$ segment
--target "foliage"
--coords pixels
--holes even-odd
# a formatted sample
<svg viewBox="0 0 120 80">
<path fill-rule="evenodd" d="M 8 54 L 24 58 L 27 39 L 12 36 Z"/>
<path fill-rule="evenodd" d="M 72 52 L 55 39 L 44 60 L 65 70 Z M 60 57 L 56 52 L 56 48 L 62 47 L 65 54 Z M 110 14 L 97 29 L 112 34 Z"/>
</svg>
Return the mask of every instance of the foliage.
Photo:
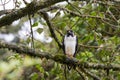
<svg viewBox="0 0 120 80">
<path fill-rule="evenodd" d="M 59 42 L 61 44 L 63 38 L 63 34 L 65 34 L 67 29 L 72 29 L 78 37 L 79 47 L 76 58 L 81 61 L 86 62 L 90 62 L 100 64 L 102 63 L 109 66 L 111 64 L 115 64 L 120 65 L 119 45 L 120 41 L 120 36 L 119 38 L 120 32 L 120 2 L 116 0 L 117 1 L 107 1 L 103 0 L 99 1 L 95 0 L 86 0 L 84 1 L 77 1 L 63 2 L 63 4 L 57 4 L 52 6 L 51 9 L 48 7 L 37 12 L 33 14 L 31 18 L 26 17 L 20 19 L 17 25 L 14 25 L 4 26 L 0 28 L 0 33 L 3 34 L 7 34 L 12 33 L 15 37 L 19 38 L 14 38 L 14 40 L 10 42 L 13 43 L 19 46 L 20 45 L 25 45 L 34 49 L 38 49 L 43 52 L 48 52 L 53 55 L 59 54 L 63 54 L 62 50 L 58 45 Z M 1 48 L 0 51 L 0 80 L 66 80 L 65 75 L 64 68 L 65 70 L 65 65 L 57 63 L 51 60 L 30 57 L 26 55 L 19 55 L 14 52 L 10 50 Z M 83 79 L 94 80 L 96 75 L 98 77 L 102 80 L 119 80 L 120 78 L 120 72 L 118 71 L 111 70 L 105 69 L 106 70 L 93 69 L 89 69 L 86 68 L 82 69 L 78 70 L 80 71 L 76 71 L 76 69 L 72 69 L 69 72 L 67 68 L 67 79 L 70 80 L 85 80 Z M 30 21 L 30 18 L 32 22 L 31 26 L 28 22 L 27 24 L 29 25 L 28 34 L 28 36 L 26 32 L 26 38 L 24 39 L 19 37 L 19 32 L 22 28 L 23 27 L 25 22 Z M 30 27 L 32 27 L 33 31 L 34 32 L 35 31 L 41 34 L 44 32 L 44 40 L 37 40 L 35 37 L 35 33 L 33 33 L 33 38 L 31 35 Z M 52 25 L 53 32 L 57 35 L 58 42 L 53 38 L 55 38 L 50 31 L 50 26 L 49 24 L 48 26 L 49 20 Z M 45 20 L 44 16 L 41 12 L 41 11 L 49 13 L 48 14 L 48 21 Z M 47 42 L 45 41 L 52 37 L 52 42 Z M 42 26 L 44 28 L 37 28 L 38 26 Z M 17 3 L 23 2 L 21 0 Z M 33 43 L 34 47 L 30 45 L 32 45 Z M 24 3 L 26 1 L 24 0 L 23 0 Z M 23 4 L 19 4 L 19 6 L 21 5 Z M 11 12 L 9 14 L 13 12 L 11 10 Z M 25 4 L 28 5 L 29 3 Z M 17 8 L 20 9 L 20 7 Z M 33 41 L 31 40 L 34 39 Z"/>
</svg>

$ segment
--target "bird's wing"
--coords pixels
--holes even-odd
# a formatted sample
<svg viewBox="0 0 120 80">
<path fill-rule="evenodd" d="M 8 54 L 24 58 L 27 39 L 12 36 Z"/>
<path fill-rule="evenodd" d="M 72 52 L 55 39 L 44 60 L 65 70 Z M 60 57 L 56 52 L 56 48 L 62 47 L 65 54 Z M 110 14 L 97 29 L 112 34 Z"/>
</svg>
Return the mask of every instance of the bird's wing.
<svg viewBox="0 0 120 80">
<path fill-rule="evenodd" d="M 76 35 L 76 41 L 75 52 L 73 56 L 74 57 L 75 57 L 78 49 L 78 39 Z"/>
<path fill-rule="evenodd" d="M 64 42 L 65 36 L 63 38 L 62 44 L 62 48 L 64 52 L 65 55 L 65 46 Z"/>
</svg>

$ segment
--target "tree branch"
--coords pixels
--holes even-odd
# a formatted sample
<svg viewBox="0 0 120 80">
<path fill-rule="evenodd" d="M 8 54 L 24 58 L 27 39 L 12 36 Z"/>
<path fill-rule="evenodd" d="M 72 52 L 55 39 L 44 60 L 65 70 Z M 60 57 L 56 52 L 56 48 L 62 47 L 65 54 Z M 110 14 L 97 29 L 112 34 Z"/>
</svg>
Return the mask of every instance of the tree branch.
<svg viewBox="0 0 120 80">
<path fill-rule="evenodd" d="M 50 59 L 54 61 L 59 63 L 64 64 L 71 66 L 75 65 L 73 66 L 80 68 L 86 68 L 97 69 L 101 69 L 106 70 L 106 69 L 110 70 L 110 69 L 118 71 L 119 69 L 120 71 L 120 65 L 116 64 L 112 64 L 112 63 L 108 65 L 107 64 L 99 63 L 100 64 L 96 63 L 84 62 L 78 60 L 74 58 L 72 59 L 67 57 L 63 55 L 56 55 L 54 56 L 46 52 L 41 52 L 37 50 L 34 50 L 24 46 L 17 46 L 15 45 L 2 42 L 0 42 L 0 48 L 7 48 L 11 50 L 15 51 L 19 54 L 26 54 L 33 57 L 38 57 L 43 58 Z"/>
<path fill-rule="evenodd" d="M 79 69 L 76 68 L 76 70 L 83 80 L 88 80 L 88 77 L 84 74 L 86 73 L 84 73 Z"/>
<path fill-rule="evenodd" d="M 4 14 L 8 14 L 14 10 L 12 9 L 9 9 L 5 10 L 1 10 L 0 12 L 0 16 Z"/>
<path fill-rule="evenodd" d="M 51 7 L 43 9 L 42 9 L 38 12 L 43 12 L 44 11 L 45 12 L 57 9 L 63 10 L 69 13 L 74 16 L 82 17 L 85 18 L 83 17 L 93 18 L 105 20 L 108 20 L 109 22 L 109 19 L 104 17 L 96 16 L 86 15 L 80 14 L 76 12 L 74 12 L 68 9 L 62 7 L 56 6 L 51 6 Z"/>
<path fill-rule="evenodd" d="M 53 6 L 45 10 L 47 11 L 54 10 L 54 9 L 58 9 L 63 10 L 69 13 L 74 16 L 82 17 L 85 18 L 83 17 L 93 18 L 105 20 L 110 20 L 108 18 L 97 16 L 85 15 L 80 14 L 76 12 L 74 12 L 65 8 L 57 6 Z"/>
<path fill-rule="evenodd" d="M 80 70 L 82 71 L 86 74 L 91 77 L 95 80 L 101 80 L 100 77 L 99 77 L 96 75 L 87 70 L 83 68 Z"/>
<path fill-rule="evenodd" d="M 60 49 L 62 46 L 57 37 L 52 27 L 53 27 L 52 23 L 50 22 L 48 14 L 45 12 L 39 12 L 42 13 L 43 17 L 45 20 L 48 26 L 52 36 L 55 40 L 57 43 Z"/>
<path fill-rule="evenodd" d="M 14 21 L 19 19 L 27 15 L 28 14 L 33 14 L 37 12 L 37 11 L 48 7 L 55 4 L 56 3 L 64 1 L 67 1 L 65 0 L 38 0 L 40 1 L 35 0 L 31 2 L 32 3 L 27 4 L 27 6 L 18 10 L 16 10 L 10 13 L 5 16 L 4 15 L 1 19 L 0 17 L 0 27 L 7 25 L 9 25 Z M 80 15 L 80 14 L 69 10 L 64 8 L 56 7 L 57 8 L 62 9 L 60 10 L 65 10 L 66 11 L 72 15 L 82 17 L 88 17 L 100 19 L 106 20 L 110 20 L 107 18 L 103 18 L 99 16 L 95 16 L 85 15 Z M 86 1 L 84 0 L 72 0 L 75 1 Z M 1 14 L 5 13 L 3 12 L 1 13 L 0 14 Z M 85 0 L 88 1 L 90 0 Z"/>
<path fill-rule="evenodd" d="M 28 14 L 33 14 L 37 12 L 39 10 L 47 7 L 59 2 L 66 1 L 64 0 L 43 0 L 37 1 L 35 0 L 33 1 L 25 7 L 15 11 L 7 15 L 2 17 L 0 20 L 0 27 L 11 24 L 12 22 L 21 18 L 27 15 Z"/>
</svg>

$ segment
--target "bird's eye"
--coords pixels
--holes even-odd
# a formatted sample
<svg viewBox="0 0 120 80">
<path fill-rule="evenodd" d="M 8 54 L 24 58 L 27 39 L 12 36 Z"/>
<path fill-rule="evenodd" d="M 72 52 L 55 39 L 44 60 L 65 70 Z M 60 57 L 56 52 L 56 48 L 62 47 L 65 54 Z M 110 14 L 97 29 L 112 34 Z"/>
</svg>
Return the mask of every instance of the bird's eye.
<svg viewBox="0 0 120 80">
<path fill-rule="evenodd" d="M 73 33 L 73 31 L 72 30 L 68 30 L 67 33 Z"/>
</svg>

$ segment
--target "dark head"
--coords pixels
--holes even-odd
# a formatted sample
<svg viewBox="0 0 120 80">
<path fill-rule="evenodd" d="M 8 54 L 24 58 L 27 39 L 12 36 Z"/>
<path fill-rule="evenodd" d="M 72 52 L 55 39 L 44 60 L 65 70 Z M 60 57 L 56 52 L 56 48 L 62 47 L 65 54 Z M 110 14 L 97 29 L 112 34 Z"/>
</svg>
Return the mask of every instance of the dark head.
<svg viewBox="0 0 120 80">
<path fill-rule="evenodd" d="M 67 37 L 72 36 L 73 37 L 74 36 L 74 32 L 71 30 L 67 30 Z"/>
</svg>

